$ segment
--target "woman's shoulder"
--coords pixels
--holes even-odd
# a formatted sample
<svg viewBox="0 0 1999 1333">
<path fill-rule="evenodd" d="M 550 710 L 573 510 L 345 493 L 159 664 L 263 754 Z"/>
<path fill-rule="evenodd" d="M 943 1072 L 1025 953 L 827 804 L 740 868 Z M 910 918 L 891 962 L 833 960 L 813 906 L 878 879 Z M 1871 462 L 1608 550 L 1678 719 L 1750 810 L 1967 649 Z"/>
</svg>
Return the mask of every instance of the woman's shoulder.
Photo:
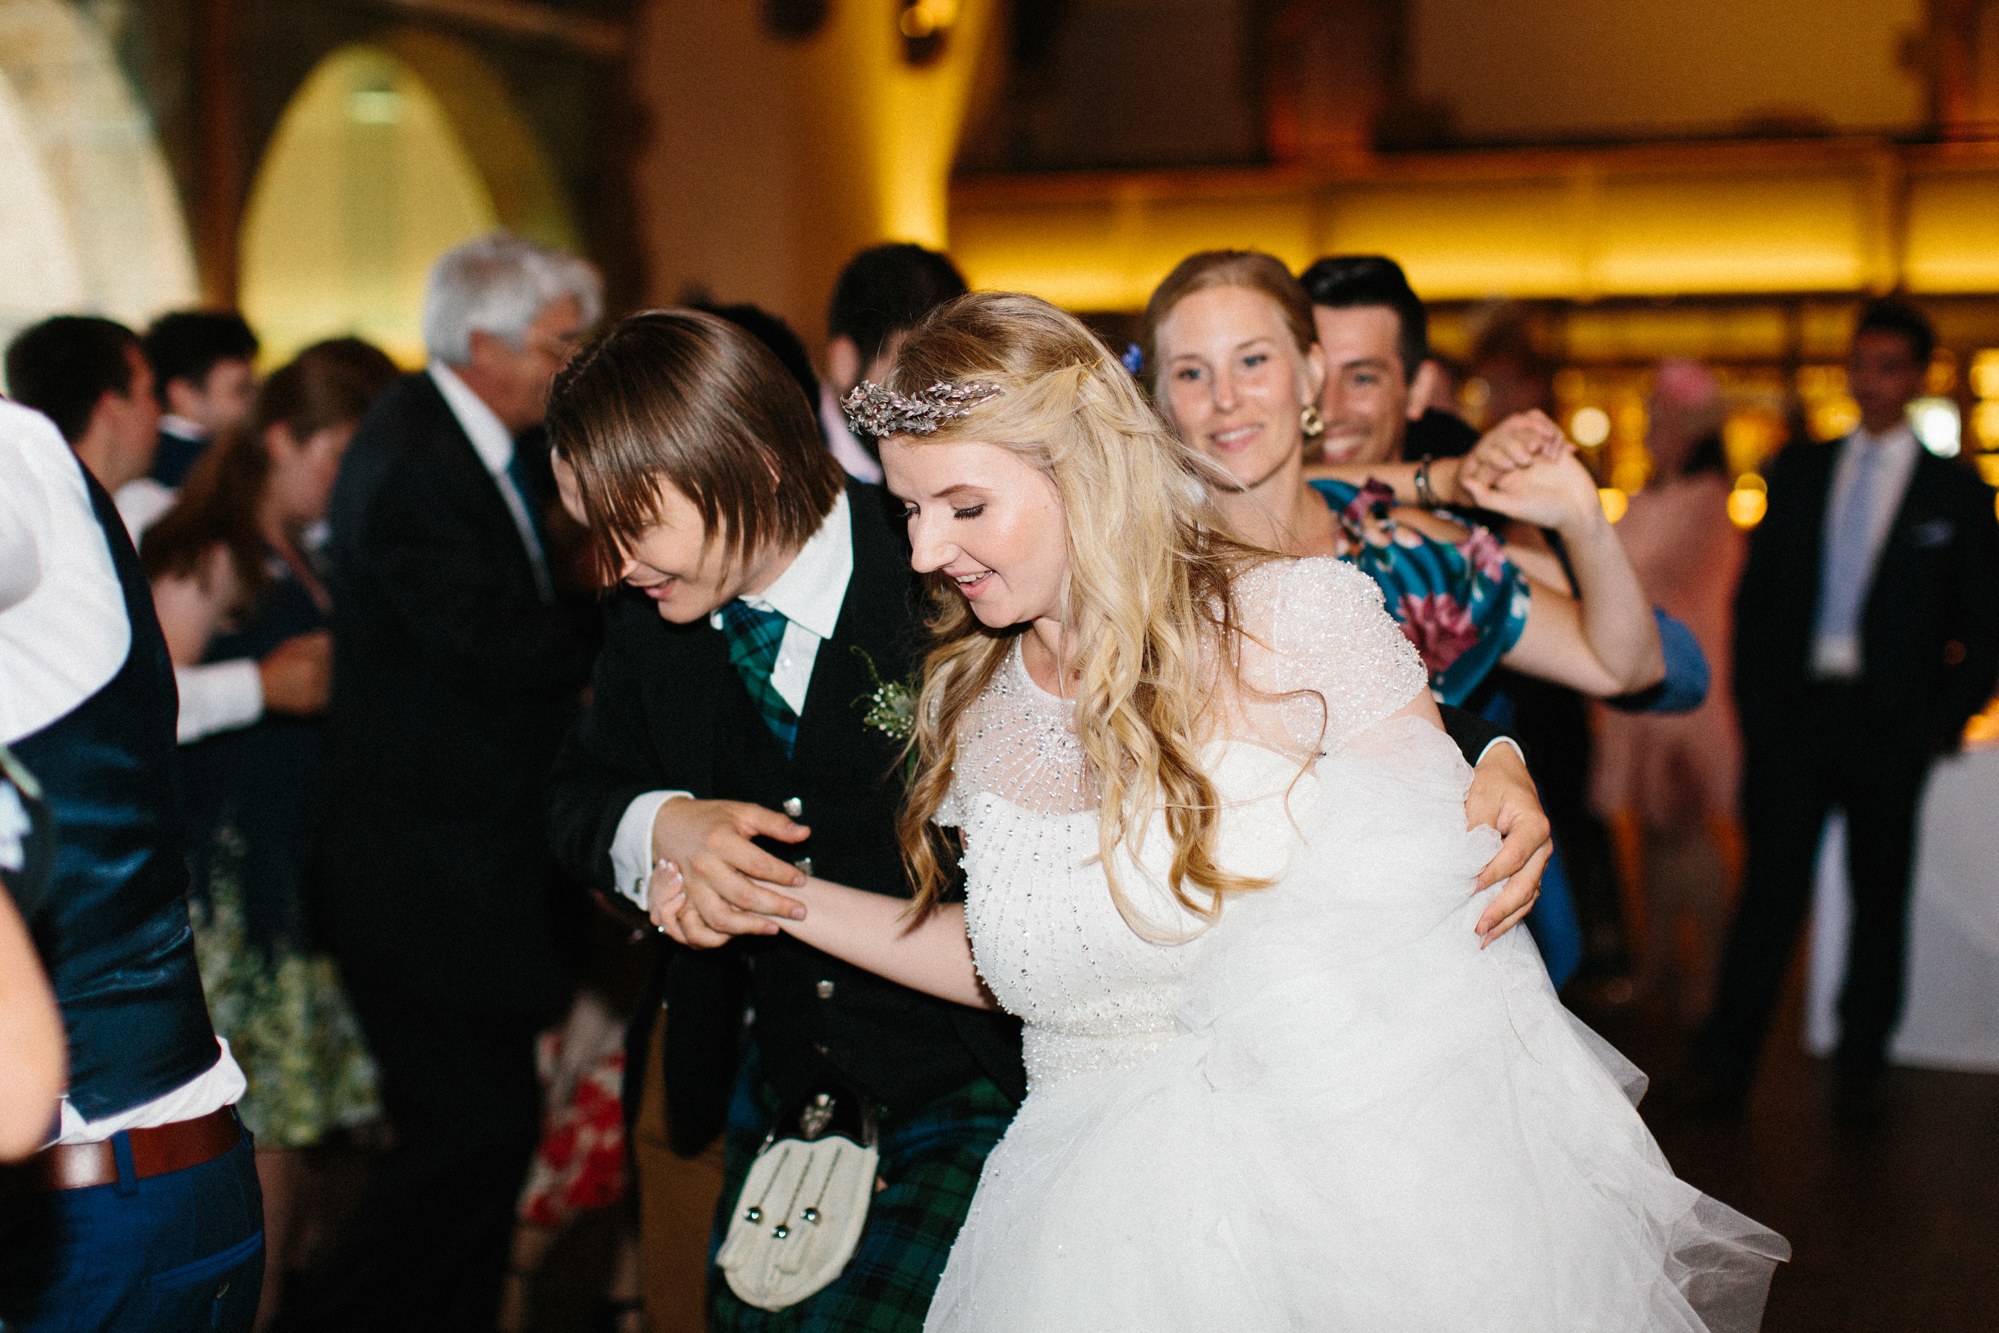
<svg viewBox="0 0 1999 1333">
<path fill-rule="evenodd" d="M 1373 579 L 1342 558 L 1329 556 L 1271 558 L 1242 571 L 1232 583 L 1239 611 L 1246 615 L 1261 612 L 1278 617 L 1322 611 L 1337 605 L 1382 607 L 1384 594 Z"/>
</svg>

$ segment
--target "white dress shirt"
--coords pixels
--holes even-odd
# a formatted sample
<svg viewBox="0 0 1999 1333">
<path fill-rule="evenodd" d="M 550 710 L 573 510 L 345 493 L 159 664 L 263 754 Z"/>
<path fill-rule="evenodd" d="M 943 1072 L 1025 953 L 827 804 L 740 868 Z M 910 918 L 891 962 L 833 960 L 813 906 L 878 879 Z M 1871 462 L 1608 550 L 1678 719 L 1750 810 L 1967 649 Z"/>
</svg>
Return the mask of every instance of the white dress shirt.
<svg viewBox="0 0 1999 1333">
<path fill-rule="evenodd" d="M 426 369 L 493 480 L 511 514 L 528 555 L 543 601 L 553 601 L 553 586 L 540 539 L 524 499 L 515 486 L 508 470 L 516 453 L 512 434 L 487 404 L 446 365 L 433 360 Z"/>
<path fill-rule="evenodd" d="M 11 402 L 0 401 L 0 734 L 10 744 L 45 728 L 103 689 L 119 672 L 130 652 L 131 629 L 120 584 L 85 486 L 82 467 L 51 422 L 39 414 Z M 94 1121 L 85 1120 L 63 1097 L 57 1143 L 100 1142 L 123 1130 L 162 1125 L 206 1114 L 241 1099 L 246 1083 L 224 1040 L 218 1038 L 222 1057 L 209 1070 L 152 1101 Z"/>
<path fill-rule="evenodd" d="M 796 714 L 802 714 L 819 648 L 834 633 L 853 570 L 852 532 L 849 501 L 842 490 L 826 518 L 790 563 L 764 591 L 741 598 L 754 609 L 783 613 L 788 623 L 771 674 L 771 685 Z M 646 884 L 652 870 L 652 828 L 660 807 L 669 800 L 692 795 L 683 791 L 653 791 L 634 798 L 621 818 L 611 848 L 615 889 L 644 909 L 646 905 Z M 723 621 L 719 610 L 710 616 L 710 623 L 719 631 Z"/>
<path fill-rule="evenodd" d="M 145 530 L 169 510 L 177 499 L 177 491 L 148 476 L 138 478 L 119 488 L 114 494 L 114 503 L 136 547 Z"/>
<path fill-rule="evenodd" d="M 1899 425 L 1877 437 L 1861 426 L 1840 442 L 1825 509 L 1825 535 L 1821 556 L 1821 569 L 1832 556 L 1835 525 L 1842 514 L 1862 463 L 1862 450 L 1881 449 L 1868 515 L 1866 537 L 1870 578 L 1904 497 L 1920 446 L 1908 425 Z M 1862 666 L 1859 636 L 1814 635 L 1812 674 L 1819 679 L 1851 679 L 1859 676 Z"/>
<path fill-rule="evenodd" d="M 198 422 L 171 412 L 162 413 L 159 424 L 162 431 L 193 443 L 204 443 L 209 439 L 210 433 L 208 429 Z"/>
</svg>

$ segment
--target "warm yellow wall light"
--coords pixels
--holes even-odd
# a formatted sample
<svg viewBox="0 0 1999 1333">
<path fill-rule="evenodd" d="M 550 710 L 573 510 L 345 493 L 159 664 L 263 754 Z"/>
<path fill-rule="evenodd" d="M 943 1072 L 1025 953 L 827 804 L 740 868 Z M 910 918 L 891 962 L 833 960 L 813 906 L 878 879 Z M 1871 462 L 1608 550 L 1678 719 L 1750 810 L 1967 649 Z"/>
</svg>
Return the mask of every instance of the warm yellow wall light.
<svg viewBox="0 0 1999 1333">
<path fill-rule="evenodd" d="M 253 185 L 240 249 L 242 309 L 263 338 L 267 362 L 275 364 L 316 339 L 352 333 L 376 342 L 406 366 L 422 363 L 421 310 L 427 271 L 444 249 L 498 225 L 493 201 L 434 94 L 404 63 L 377 47 L 351 46 L 331 54 L 306 81 L 284 113 Z"/>
</svg>

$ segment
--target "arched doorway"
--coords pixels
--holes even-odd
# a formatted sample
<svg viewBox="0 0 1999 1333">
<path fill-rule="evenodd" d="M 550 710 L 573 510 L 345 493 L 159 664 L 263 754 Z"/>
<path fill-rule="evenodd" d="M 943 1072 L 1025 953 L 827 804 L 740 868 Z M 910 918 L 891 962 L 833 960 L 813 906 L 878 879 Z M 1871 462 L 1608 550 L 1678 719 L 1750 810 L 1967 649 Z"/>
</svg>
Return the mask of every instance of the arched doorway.
<svg viewBox="0 0 1999 1333">
<path fill-rule="evenodd" d="M 189 305 L 196 295 L 194 263 L 180 204 L 148 121 L 102 34 L 86 14 L 60 0 L 8 0 L 0 5 L 0 180 L 0 255 L 0 342 L 28 323 L 58 312 L 99 312 L 138 326 L 170 307 Z"/>
<path fill-rule="evenodd" d="M 422 361 L 421 316 L 424 281 L 434 259 L 450 246 L 500 225 L 572 251 L 577 229 L 548 157 L 495 74 L 472 50 L 433 34 L 407 32 L 338 49 L 324 58 L 290 100 L 259 166 L 246 209 L 239 250 L 239 302 L 264 341 L 267 360 L 279 360 L 316 339 L 352 333 L 373 340 L 406 365 Z"/>
</svg>

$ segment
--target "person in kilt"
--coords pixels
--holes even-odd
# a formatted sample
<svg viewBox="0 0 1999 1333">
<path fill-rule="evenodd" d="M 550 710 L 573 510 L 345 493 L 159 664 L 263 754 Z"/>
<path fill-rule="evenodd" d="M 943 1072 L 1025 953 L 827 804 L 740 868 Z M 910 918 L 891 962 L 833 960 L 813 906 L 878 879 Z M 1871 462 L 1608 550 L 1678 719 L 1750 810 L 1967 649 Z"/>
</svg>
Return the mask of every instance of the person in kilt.
<svg viewBox="0 0 1999 1333">
<path fill-rule="evenodd" d="M 783 1310 L 762 1310 L 738 1298 L 712 1261 L 706 1278 L 709 1327 L 758 1333 L 912 1333 L 920 1328 L 987 1157 L 1026 1093 L 1017 1020 L 891 983 L 782 934 L 773 917 L 805 915 L 803 905 L 779 891 L 812 875 L 896 899 L 912 895 L 896 836 L 921 635 L 920 582 L 910 568 L 900 512 L 881 489 L 845 479 L 818 436 L 810 400 L 773 354 L 743 329 L 698 311 L 661 309 L 630 316 L 582 351 L 554 382 L 547 419 L 563 505 L 590 530 L 606 584 L 605 637 L 588 707 L 551 775 L 549 833 L 559 861 L 661 927 L 656 991 L 666 1014 L 662 1063 L 669 1141 L 688 1158 L 724 1138 L 723 1179 L 709 1256 L 721 1244 L 756 1151 L 802 1099 L 825 1090 L 866 1103 L 878 1123 L 878 1178 L 859 1243 L 837 1279 Z M 1468 808 L 1482 823 L 1505 811 L 1528 811 L 1489 872 L 1502 877 L 1527 864 L 1546 835 L 1530 786 L 1487 764 Z M 1459 743 L 1476 760 L 1496 732 L 1466 717 Z M 1524 904 L 1535 890 L 1531 871 L 1506 889 Z"/>
</svg>

